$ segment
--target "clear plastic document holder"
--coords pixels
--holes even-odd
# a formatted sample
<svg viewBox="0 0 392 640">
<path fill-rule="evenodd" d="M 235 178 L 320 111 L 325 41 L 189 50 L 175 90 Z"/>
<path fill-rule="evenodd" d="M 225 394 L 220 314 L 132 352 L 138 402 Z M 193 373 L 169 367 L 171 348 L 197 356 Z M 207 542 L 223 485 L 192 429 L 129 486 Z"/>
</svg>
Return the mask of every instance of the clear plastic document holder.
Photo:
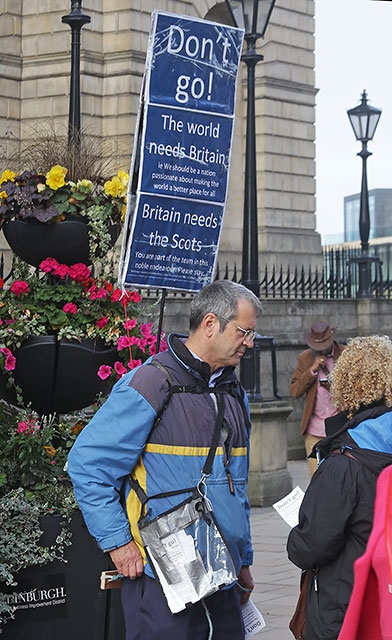
<svg viewBox="0 0 392 640">
<path fill-rule="evenodd" d="M 210 502 L 198 487 L 191 497 L 147 523 L 139 522 L 140 534 L 149 560 L 155 575 L 160 583 L 170 609 L 172 613 L 177 613 L 215 592 L 223 586 L 232 584 L 238 579 L 232 556 L 215 519 Z"/>
</svg>

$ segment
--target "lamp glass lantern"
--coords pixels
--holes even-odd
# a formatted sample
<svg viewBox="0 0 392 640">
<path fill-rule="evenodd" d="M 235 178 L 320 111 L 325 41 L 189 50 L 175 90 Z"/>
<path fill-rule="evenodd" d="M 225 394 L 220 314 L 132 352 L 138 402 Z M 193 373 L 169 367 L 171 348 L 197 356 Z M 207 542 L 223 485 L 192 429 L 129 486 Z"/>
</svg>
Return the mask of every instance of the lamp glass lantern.
<svg viewBox="0 0 392 640">
<path fill-rule="evenodd" d="M 245 30 L 245 35 L 250 34 L 257 37 L 264 37 L 275 2 L 275 0 L 225 0 L 234 23 L 236 26 Z"/>
<path fill-rule="evenodd" d="M 358 106 L 347 111 L 348 116 L 355 135 L 357 140 L 366 143 L 370 140 L 372 140 L 376 130 L 381 114 L 381 110 L 374 107 L 368 104 L 366 91 L 363 90 L 361 102 Z"/>
</svg>

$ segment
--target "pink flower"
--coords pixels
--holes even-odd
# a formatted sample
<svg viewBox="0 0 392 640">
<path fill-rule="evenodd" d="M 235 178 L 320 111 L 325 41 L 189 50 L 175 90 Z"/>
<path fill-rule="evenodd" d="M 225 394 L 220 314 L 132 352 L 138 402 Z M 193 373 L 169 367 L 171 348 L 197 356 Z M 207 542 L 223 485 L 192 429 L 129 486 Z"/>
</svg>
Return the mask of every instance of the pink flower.
<svg viewBox="0 0 392 640">
<path fill-rule="evenodd" d="M 96 295 L 98 299 L 106 299 L 107 295 L 108 292 L 107 292 L 106 288 L 102 287 L 104 288 L 97 289 L 97 291 Z"/>
<path fill-rule="evenodd" d="M 106 365 L 101 365 L 97 373 L 97 375 L 102 379 L 100 380 L 104 380 L 107 378 L 111 375 L 112 369 L 110 366 Z"/>
<path fill-rule="evenodd" d="M 66 265 L 61 264 L 57 264 L 57 265 L 53 270 L 53 274 L 60 277 L 61 279 L 65 279 L 66 276 L 69 275 L 70 271 L 69 267 Z"/>
<path fill-rule="evenodd" d="M 40 263 L 40 269 L 45 272 L 48 273 L 52 271 L 59 266 L 59 263 L 54 258 L 48 257 L 48 258 Z"/>
<path fill-rule="evenodd" d="M 160 351 L 161 352 L 165 351 L 169 348 L 168 347 L 166 340 L 162 337 L 161 336 Z"/>
<path fill-rule="evenodd" d="M 97 320 L 96 325 L 99 329 L 102 329 L 104 327 L 105 327 L 109 320 L 107 317 L 104 316 Z"/>
<path fill-rule="evenodd" d="M 20 295 L 29 291 L 29 287 L 27 283 L 28 282 L 15 280 L 12 284 L 10 288 L 11 292 L 17 297 Z"/>
<path fill-rule="evenodd" d="M 86 280 L 91 276 L 91 272 L 88 268 L 84 263 L 76 263 L 69 268 L 69 275 L 72 280 L 76 280 L 82 282 Z"/>
<path fill-rule="evenodd" d="M 8 371 L 14 370 L 15 368 L 16 359 L 14 356 L 10 355 L 9 354 L 6 358 L 5 363 L 5 369 Z"/>
<path fill-rule="evenodd" d="M 131 346 L 134 345 L 138 346 L 143 352 L 145 350 L 146 342 L 144 339 L 134 336 L 131 336 L 130 339 L 129 343 Z"/>
<path fill-rule="evenodd" d="M 50 460 L 50 464 L 53 464 L 51 465 L 55 464 L 55 462 L 53 459 L 51 462 Z"/>
<path fill-rule="evenodd" d="M 141 365 L 142 364 L 141 359 L 133 360 L 131 359 L 128 364 L 128 368 L 132 370 L 133 369 Z"/>
<path fill-rule="evenodd" d="M 29 432 L 29 427 L 27 423 L 24 421 L 20 421 L 18 424 L 17 432 L 20 433 L 24 433 L 27 429 Z"/>
<path fill-rule="evenodd" d="M 122 296 L 122 292 L 121 289 L 117 288 L 115 289 L 114 289 L 111 295 L 111 302 L 119 301 L 120 300 Z"/>
<path fill-rule="evenodd" d="M 120 361 L 116 361 L 114 365 L 115 370 L 118 375 L 119 378 L 127 372 L 127 370 L 124 366 Z"/>
<path fill-rule="evenodd" d="M 6 347 L 0 349 L 0 352 L 7 356 L 8 356 L 12 355 L 11 351 Z"/>
<path fill-rule="evenodd" d="M 95 300 L 97 297 L 97 288 L 95 284 L 94 283 L 87 291 L 87 295 L 91 300 Z"/>
<path fill-rule="evenodd" d="M 129 341 L 127 336 L 123 336 L 119 338 L 117 342 L 117 350 L 119 351 L 130 346 L 130 341 Z"/>
<path fill-rule="evenodd" d="M 66 303 L 63 308 L 63 310 L 66 314 L 68 312 L 72 314 L 76 314 L 77 310 L 77 306 L 75 304 L 71 303 Z"/>
<path fill-rule="evenodd" d="M 124 328 L 130 330 L 134 328 L 136 326 L 137 322 L 135 318 L 131 318 L 133 319 L 128 319 L 127 321 L 123 323 Z"/>
<path fill-rule="evenodd" d="M 141 300 L 141 296 L 135 291 L 128 293 L 127 296 L 130 301 L 137 303 Z"/>
<path fill-rule="evenodd" d="M 140 330 L 141 334 L 145 337 L 147 337 L 151 336 L 152 332 L 152 323 L 148 324 L 142 323 L 140 325 Z"/>
<path fill-rule="evenodd" d="M 156 348 L 157 336 L 152 335 L 147 341 L 150 345 L 149 350 L 150 355 L 155 355 L 156 353 Z M 168 346 L 166 341 L 162 335 L 161 337 L 160 347 L 159 351 L 162 352 L 167 350 Z"/>
</svg>

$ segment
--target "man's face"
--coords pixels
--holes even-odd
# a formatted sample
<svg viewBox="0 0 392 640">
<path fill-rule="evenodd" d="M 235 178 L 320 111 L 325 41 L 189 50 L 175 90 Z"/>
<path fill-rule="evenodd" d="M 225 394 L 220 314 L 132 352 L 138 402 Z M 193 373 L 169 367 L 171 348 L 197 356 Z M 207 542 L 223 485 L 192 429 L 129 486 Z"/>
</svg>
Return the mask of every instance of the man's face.
<svg viewBox="0 0 392 640">
<path fill-rule="evenodd" d="M 246 300 L 239 300 L 237 315 L 228 322 L 223 332 L 220 332 L 219 317 L 216 318 L 216 326 L 214 329 L 214 337 L 211 345 L 212 349 L 212 360 L 214 369 L 226 366 L 237 366 L 245 352 L 246 348 L 253 348 L 253 341 L 245 341 L 243 332 L 232 323 L 234 323 L 245 330 L 256 330 L 256 311 L 253 305 Z"/>
<path fill-rule="evenodd" d="M 331 354 L 332 353 L 332 349 L 333 345 L 332 345 L 327 348 L 329 349 L 323 349 L 325 350 L 318 351 L 318 355 L 321 356 L 327 356 Z"/>
</svg>

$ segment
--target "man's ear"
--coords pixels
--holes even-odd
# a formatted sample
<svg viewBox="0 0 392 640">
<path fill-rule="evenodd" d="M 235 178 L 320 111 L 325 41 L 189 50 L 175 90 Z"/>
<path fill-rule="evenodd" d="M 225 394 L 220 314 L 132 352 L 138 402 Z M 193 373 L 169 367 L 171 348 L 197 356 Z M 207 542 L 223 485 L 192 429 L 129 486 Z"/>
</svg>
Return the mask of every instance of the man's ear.
<svg viewBox="0 0 392 640">
<path fill-rule="evenodd" d="M 207 338 L 211 338 L 214 334 L 217 322 L 219 322 L 219 321 L 215 314 L 211 313 L 207 313 L 204 317 L 201 324 L 202 324 L 203 330 Z"/>
</svg>

